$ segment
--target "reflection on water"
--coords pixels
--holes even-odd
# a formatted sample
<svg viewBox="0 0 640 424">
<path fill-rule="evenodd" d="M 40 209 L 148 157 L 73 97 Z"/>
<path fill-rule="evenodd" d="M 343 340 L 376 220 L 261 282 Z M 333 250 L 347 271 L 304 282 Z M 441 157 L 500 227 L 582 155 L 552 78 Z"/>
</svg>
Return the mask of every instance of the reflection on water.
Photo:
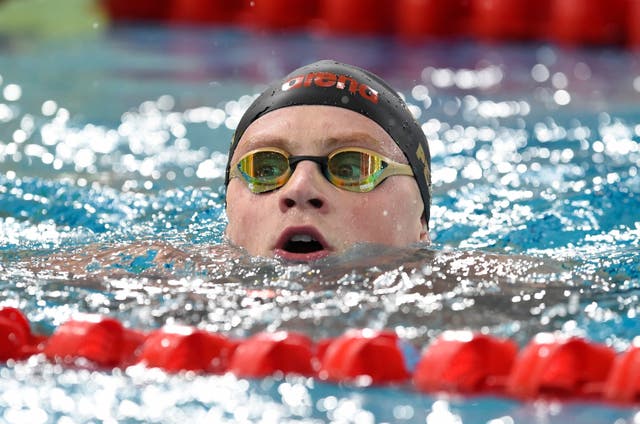
<svg viewBox="0 0 640 424">
<path fill-rule="evenodd" d="M 636 304 L 615 305 L 616 296 L 635 293 L 635 288 L 624 283 L 626 277 L 613 277 L 569 264 L 523 256 L 507 256 L 458 251 L 439 251 L 426 248 L 394 249 L 366 245 L 357 247 L 340 258 L 328 258 L 313 264 L 284 264 L 279 261 L 248 257 L 233 248 L 198 246 L 181 250 L 149 242 L 115 248 L 102 246 L 93 251 L 81 248 L 74 253 L 61 253 L 22 262 L 3 273 L 3 280 L 15 282 L 3 286 L 3 297 L 40 319 L 42 325 L 54 327 L 78 312 L 91 312 L 115 316 L 138 328 L 151 329 L 169 323 L 203 326 L 210 330 L 246 337 L 258 331 L 283 329 L 301 331 L 317 339 L 336 336 L 353 327 L 392 328 L 420 347 L 444 330 L 466 328 L 477 329 L 516 339 L 523 344 L 539 331 L 561 329 L 567 332 L 613 342 L 625 336 L 621 333 L 587 331 L 576 326 L 576 322 L 588 318 L 585 306 L 597 299 L 601 308 L 625 308 L 632 319 Z M 629 341 L 636 329 L 633 324 L 626 334 Z M 41 309 L 42 301 L 51 309 Z"/>
<path fill-rule="evenodd" d="M 316 264 L 284 264 L 279 261 L 251 258 L 234 249 L 199 245 L 173 252 L 161 259 L 157 243 L 147 242 L 115 248 L 101 245 L 95 254 L 84 249 L 20 262 L 0 272 L 3 303 L 20 307 L 36 325 L 35 332 L 48 333 L 80 311 L 114 316 L 133 328 L 150 329 L 168 324 L 187 324 L 242 338 L 257 331 L 285 329 L 304 332 L 316 340 L 342 334 L 345 329 L 365 327 L 393 330 L 418 348 L 446 329 L 472 328 L 512 338 L 523 345 L 538 332 L 554 330 L 606 340 L 622 350 L 637 331 L 634 318 L 638 301 L 619 302 L 620 297 L 637 300 L 637 287 L 623 286 L 610 277 L 580 271 L 567 264 L 521 256 L 508 256 L 415 248 L 405 250 L 361 245 L 340 258 L 328 258 Z M 332 385 L 300 377 L 270 378 L 260 381 L 239 380 L 232 376 L 171 375 L 137 366 L 109 372 L 63 369 L 36 356 L 25 363 L 9 364 L 0 382 L 7 404 L 2 404 L 8 422 L 59 417 L 173 422 L 175 416 L 215 422 L 260 421 L 267 412 L 277 423 L 286 418 L 312 422 L 344 418 L 343 422 L 380 422 L 424 422 L 425 416 L 477 422 L 503 416 L 521 417 L 523 422 L 539 422 L 540 416 L 567 419 L 580 413 L 572 404 L 559 410 L 543 408 L 536 414 L 517 402 L 497 399 L 484 399 L 478 412 L 478 400 L 445 402 L 415 393 L 411 387 L 359 389 Z M 599 423 L 619 413 L 592 405 L 588 422 Z M 56 258 L 77 261 L 78 274 L 68 275 L 69 266 Z M 611 334 L 611 318 L 623 324 L 616 334 Z M 100 399 L 102 405 L 98 410 L 87 407 Z M 599 322 L 606 331 L 594 329 Z M 39 390 L 31 390 L 37 380 Z"/>
<path fill-rule="evenodd" d="M 89 40 L 4 43 L 0 51 L 0 304 L 24 309 L 37 331 L 47 334 L 78 311 L 108 314 L 135 328 L 149 329 L 172 323 L 190 324 L 236 336 L 277 329 L 301 330 L 315 338 L 334 336 L 351 327 L 391 328 L 420 348 L 445 329 L 470 328 L 513 338 L 522 345 L 539 331 L 559 330 L 625 349 L 639 332 L 638 328 L 640 148 L 639 80 L 637 58 L 627 52 L 592 50 L 563 51 L 549 46 L 495 46 L 464 44 L 395 45 L 389 40 L 297 37 L 222 31 L 121 27 Z M 231 132 L 244 109 L 265 83 L 304 63 L 326 56 L 357 64 L 381 74 L 400 89 L 429 139 L 433 157 L 434 192 L 431 225 L 435 245 L 400 249 L 360 245 L 344 256 L 305 265 L 249 257 L 224 242 L 224 194 L 220 189 Z M 0 368 L 0 410 L 6 422 L 129 421 L 249 421 L 464 422 L 607 422 L 633 418 L 633 412 L 596 406 L 527 405 L 503 400 L 438 400 L 403 389 L 357 389 L 292 378 L 249 382 L 229 376 L 168 375 L 138 368 L 109 372 L 64 370 L 37 359 Z"/>
</svg>

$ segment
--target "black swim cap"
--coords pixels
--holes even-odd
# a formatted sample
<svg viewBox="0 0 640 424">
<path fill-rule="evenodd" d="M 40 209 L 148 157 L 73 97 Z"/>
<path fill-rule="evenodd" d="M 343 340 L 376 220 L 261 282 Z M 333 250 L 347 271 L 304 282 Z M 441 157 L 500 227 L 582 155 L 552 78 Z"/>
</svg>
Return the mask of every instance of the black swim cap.
<svg viewBox="0 0 640 424">
<path fill-rule="evenodd" d="M 234 134 L 230 148 L 225 180 L 225 187 L 229 182 L 231 159 L 240 139 L 250 124 L 262 116 L 277 109 L 299 105 L 325 105 L 345 108 L 364 115 L 379 124 L 391 137 L 404 153 L 414 173 L 424 204 L 424 213 L 427 225 L 429 221 L 431 194 L 430 152 L 425 135 L 399 94 L 379 77 L 361 68 L 329 60 L 322 60 L 297 69 L 281 80 L 270 85 L 250 106 L 241 119 Z"/>
</svg>

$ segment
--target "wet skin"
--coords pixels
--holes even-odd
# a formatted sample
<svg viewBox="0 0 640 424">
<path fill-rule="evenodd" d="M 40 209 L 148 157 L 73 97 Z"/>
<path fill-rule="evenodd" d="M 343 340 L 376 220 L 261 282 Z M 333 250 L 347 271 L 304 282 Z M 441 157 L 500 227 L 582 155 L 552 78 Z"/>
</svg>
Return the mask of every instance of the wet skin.
<svg viewBox="0 0 640 424">
<path fill-rule="evenodd" d="M 245 249 L 253 256 L 276 257 L 297 261 L 309 261 L 345 251 L 357 243 L 373 243 L 391 246 L 405 246 L 421 241 L 430 241 L 423 217 L 424 208 L 416 181 L 411 176 L 391 176 L 372 191 L 365 193 L 354 193 L 336 187 L 326 180 L 317 164 L 309 160 L 298 163 L 290 179 L 283 187 L 267 193 L 253 194 L 241 178 L 231 178 L 227 191 L 227 205 L 228 225 L 226 234 L 230 242 Z M 233 167 L 245 153 L 258 148 L 277 147 L 295 155 L 325 156 L 336 149 L 344 147 L 359 147 L 373 150 L 400 163 L 407 163 L 406 158 L 392 139 L 377 123 L 353 111 L 331 106 L 294 106 L 273 111 L 256 120 L 245 130 L 232 159 Z M 305 242 L 312 243 L 306 247 L 302 246 Z"/>
</svg>

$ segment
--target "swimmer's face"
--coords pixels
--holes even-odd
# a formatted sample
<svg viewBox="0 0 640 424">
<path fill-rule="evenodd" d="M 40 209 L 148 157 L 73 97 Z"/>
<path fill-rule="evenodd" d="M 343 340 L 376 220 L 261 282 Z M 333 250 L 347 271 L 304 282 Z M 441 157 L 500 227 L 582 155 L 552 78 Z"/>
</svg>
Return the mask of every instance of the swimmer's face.
<svg viewBox="0 0 640 424">
<path fill-rule="evenodd" d="M 311 161 L 303 161 L 298 163 L 293 173 L 284 186 L 266 193 L 254 194 L 241 177 L 230 179 L 227 191 L 228 238 L 233 243 L 244 248 L 252 255 L 307 261 L 342 252 L 358 243 L 365 242 L 396 246 L 404 246 L 429 239 L 423 216 L 423 205 L 417 184 L 413 177 L 398 175 L 389 177 L 373 190 L 365 193 L 350 192 L 332 185 L 323 175 L 319 165 Z M 325 156 L 338 148 L 357 147 L 372 150 L 400 163 L 407 163 L 404 155 L 388 134 L 375 122 L 353 111 L 331 106 L 294 106 L 273 111 L 254 121 L 244 133 L 234 153 L 231 163 L 234 168 L 243 155 L 255 149 L 273 147 L 284 150 L 292 155 Z"/>
</svg>

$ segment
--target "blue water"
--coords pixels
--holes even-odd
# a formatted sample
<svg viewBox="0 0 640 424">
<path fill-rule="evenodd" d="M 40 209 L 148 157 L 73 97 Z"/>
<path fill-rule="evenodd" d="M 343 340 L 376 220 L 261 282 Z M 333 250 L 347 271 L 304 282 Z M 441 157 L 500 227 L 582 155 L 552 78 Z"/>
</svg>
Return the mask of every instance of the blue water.
<svg viewBox="0 0 640 424">
<path fill-rule="evenodd" d="M 443 41 L 404 45 L 390 39 L 324 37 L 301 34 L 263 34 L 231 29 L 215 30 L 121 26 L 74 39 L 0 38 L 0 305 L 17 306 L 27 313 L 35 331 L 47 334 L 78 312 L 108 314 L 135 328 L 147 330 L 178 322 L 241 337 L 263 330 L 287 329 L 305 332 L 315 338 L 338 335 L 350 327 L 391 328 L 419 348 L 445 329 L 480 329 L 525 344 L 536 332 L 557 330 L 607 344 L 622 352 L 639 333 L 640 251 L 640 59 L 630 51 L 597 49 L 564 49 L 548 45 L 491 45 Z M 224 195 L 221 186 L 229 140 L 241 112 L 264 84 L 303 64 L 321 58 L 333 58 L 369 68 L 391 82 L 407 98 L 430 140 L 433 159 L 434 193 L 431 222 L 432 248 L 390 249 L 362 245 L 343 257 L 308 265 L 291 265 L 244 256 L 224 243 Z M 639 421 L 638 408 L 581 402 L 522 402 L 496 397 L 431 396 L 418 393 L 410 387 L 356 388 L 296 377 L 247 381 L 230 376 L 172 375 L 136 367 L 105 372 L 61 368 L 38 358 L 0 367 L 0 421 L 5 422 L 233 422 L 582 423 L 633 423 Z M 269 288 L 277 294 L 274 298 L 251 294 L 255 288 Z"/>
</svg>

